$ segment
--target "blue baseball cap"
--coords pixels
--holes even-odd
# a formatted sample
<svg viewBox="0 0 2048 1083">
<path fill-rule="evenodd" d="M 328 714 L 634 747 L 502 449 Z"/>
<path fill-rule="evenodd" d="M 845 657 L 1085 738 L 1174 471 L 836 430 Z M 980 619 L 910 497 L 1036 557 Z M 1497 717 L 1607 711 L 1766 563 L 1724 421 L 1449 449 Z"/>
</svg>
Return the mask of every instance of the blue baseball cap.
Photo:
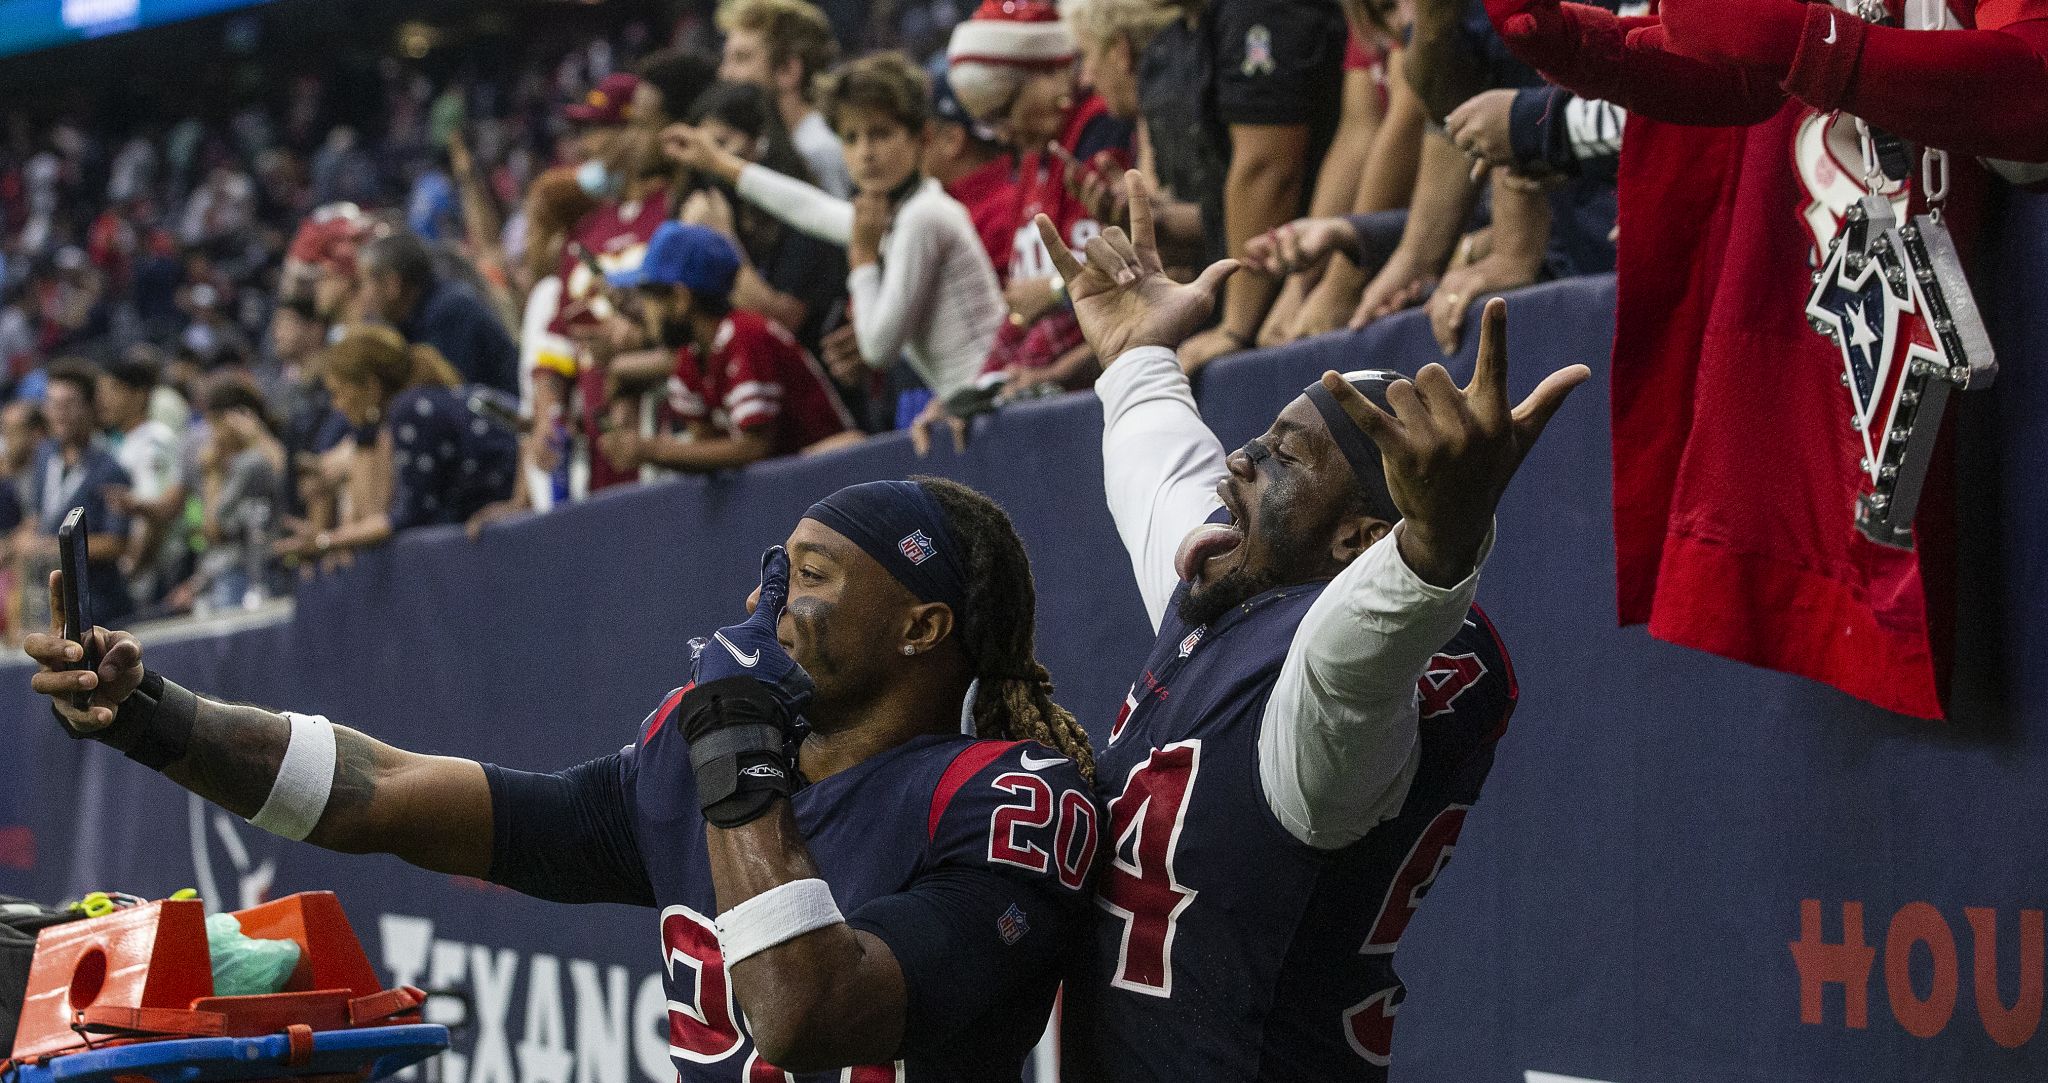
<svg viewBox="0 0 2048 1083">
<path fill-rule="evenodd" d="M 638 268 L 607 274 L 607 282 L 615 288 L 632 289 L 650 285 L 680 285 L 701 296 L 724 298 L 729 296 L 740 266 L 740 258 L 732 243 L 721 234 L 704 226 L 670 221 L 660 224 L 650 239 Z"/>
</svg>

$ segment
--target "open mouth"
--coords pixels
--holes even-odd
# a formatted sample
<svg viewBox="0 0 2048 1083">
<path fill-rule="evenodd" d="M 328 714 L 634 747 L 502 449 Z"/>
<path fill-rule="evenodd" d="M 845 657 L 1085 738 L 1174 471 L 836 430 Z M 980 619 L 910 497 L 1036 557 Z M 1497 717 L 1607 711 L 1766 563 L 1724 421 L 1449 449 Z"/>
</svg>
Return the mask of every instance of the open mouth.
<svg viewBox="0 0 2048 1083">
<path fill-rule="evenodd" d="M 1175 560 L 1176 571 L 1182 581 L 1197 586 L 1206 576 L 1211 563 L 1238 550 L 1245 540 L 1245 532 L 1240 524 L 1241 516 L 1231 500 L 1227 482 L 1219 486 L 1219 494 L 1230 517 L 1228 522 L 1204 524 L 1189 532 L 1178 549 Z"/>
</svg>

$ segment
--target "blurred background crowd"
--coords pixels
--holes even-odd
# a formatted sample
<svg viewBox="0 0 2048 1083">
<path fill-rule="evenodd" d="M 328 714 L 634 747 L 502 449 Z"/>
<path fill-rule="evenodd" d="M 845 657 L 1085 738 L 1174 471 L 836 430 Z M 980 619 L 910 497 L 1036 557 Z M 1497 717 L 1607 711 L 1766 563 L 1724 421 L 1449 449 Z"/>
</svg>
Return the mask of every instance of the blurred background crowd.
<svg viewBox="0 0 2048 1083">
<path fill-rule="evenodd" d="M 89 509 L 93 615 L 103 623 L 256 606 L 410 527 L 491 524 L 681 472 L 730 471 L 773 456 L 828 453 L 877 433 L 906 428 L 920 453 L 971 439 L 973 418 L 1023 399 L 1088 388 L 1097 370 L 1032 223 L 1043 212 L 1077 250 L 1108 224 L 1128 225 L 1124 170 L 1143 170 L 1172 273 L 1188 275 L 1226 254 L 1244 260 L 1211 327 L 1181 350 L 1190 371 L 1226 354 L 1350 328 L 1420 305 L 1446 354 L 1458 349 L 1475 299 L 1548 278 L 1611 271 L 1621 110 L 1545 83 L 1506 52 L 1479 2 L 1442 0 L 894 0 L 348 5 L 284 4 L 10 61 L 0 69 L 0 566 L 10 638 L 45 622 L 55 523 L 75 504 Z"/>
</svg>

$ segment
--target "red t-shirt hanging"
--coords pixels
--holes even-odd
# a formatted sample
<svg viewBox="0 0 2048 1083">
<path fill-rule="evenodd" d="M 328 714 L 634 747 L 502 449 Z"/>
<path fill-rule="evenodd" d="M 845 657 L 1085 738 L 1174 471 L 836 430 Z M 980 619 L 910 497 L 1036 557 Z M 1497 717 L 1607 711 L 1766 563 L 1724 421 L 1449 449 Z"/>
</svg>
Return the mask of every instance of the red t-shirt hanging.
<svg viewBox="0 0 2048 1083">
<path fill-rule="evenodd" d="M 701 362 L 693 345 L 679 350 L 675 375 L 670 378 L 665 411 L 672 423 L 707 423 L 723 436 L 733 437 L 745 432 L 769 431 L 774 455 L 791 454 L 854 426 L 819 364 L 778 324 L 752 312 L 735 310 L 718 327 L 707 362 Z"/>
<path fill-rule="evenodd" d="M 1848 422 L 1851 406 L 1838 347 L 1806 325 L 1804 302 L 1812 273 L 1848 206 L 1862 195 L 1862 160 L 1853 120 L 1790 98 L 1773 117 L 1749 127 L 1708 128 L 1660 123 L 1631 110 L 1621 163 L 1616 330 L 1612 384 L 1618 608 L 1622 623 L 1644 622 L 1660 639 L 1816 679 L 1891 711 L 1941 718 L 1953 621 L 1954 497 L 1950 455 L 1938 453 L 1918 515 L 1914 551 L 1873 544 L 1853 528 L 1854 499 L 1864 486 L 1862 439 Z M 1982 171 L 1964 155 L 1950 155 L 1954 177 L 1945 213 L 1952 232 L 1967 252 L 1983 187 Z M 1923 211 L 1915 177 L 1887 191 L 1899 216 Z M 2048 12 L 2048 0 L 2000 0 L 2002 16 Z M 1966 1 L 1952 12 L 1964 27 L 1979 25 Z"/>
</svg>

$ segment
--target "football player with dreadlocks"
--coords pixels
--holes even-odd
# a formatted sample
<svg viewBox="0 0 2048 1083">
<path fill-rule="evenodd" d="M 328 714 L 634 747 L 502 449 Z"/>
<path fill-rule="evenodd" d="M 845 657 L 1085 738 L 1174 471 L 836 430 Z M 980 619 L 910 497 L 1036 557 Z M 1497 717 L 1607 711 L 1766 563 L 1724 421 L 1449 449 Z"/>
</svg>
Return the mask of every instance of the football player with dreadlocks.
<svg viewBox="0 0 2048 1083">
<path fill-rule="evenodd" d="M 658 907 L 672 1058 L 684 1083 L 733 1083 L 821 1071 L 831 1080 L 957 1081 L 1017 1078 L 1048 1017 L 1068 949 L 1085 930 L 1097 833 L 1089 747 L 1071 715 L 1056 705 L 1033 648 L 1034 589 L 1026 554 L 1003 510 L 974 490 L 936 478 L 851 485 L 818 502 L 765 560 L 749 618 L 691 643 L 690 683 L 668 696 L 621 751 L 551 775 L 403 751 L 323 719 L 207 700 L 146 669 L 134 636 L 93 629 L 98 670 L 64 670 L 82 655 L 57 629 L 30 637 L 25 650 L 45 668 L 31 680 L 72 736 L 100 740 L 265 829 L 342 852 L 388 852 L 429 870 L 483 878 L 544 899 Z M 89 709 L 71 707 L 73 692 L 91 693 Z"/>
</svg>

